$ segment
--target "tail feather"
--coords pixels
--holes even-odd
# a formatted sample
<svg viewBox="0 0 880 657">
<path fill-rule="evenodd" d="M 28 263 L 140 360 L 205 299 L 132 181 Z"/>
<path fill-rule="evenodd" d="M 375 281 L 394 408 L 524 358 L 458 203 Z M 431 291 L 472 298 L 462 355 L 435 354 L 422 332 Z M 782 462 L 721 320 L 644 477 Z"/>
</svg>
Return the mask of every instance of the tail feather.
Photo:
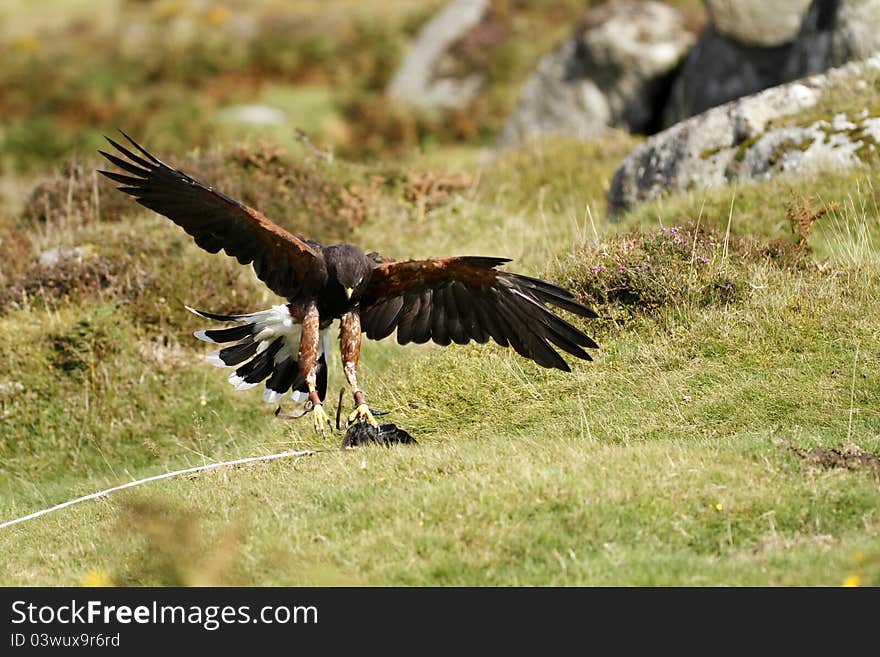
<svg viewBox="0 0 880 657">
<path fill-rule="evenodd" d="M 274 358 L 274 354 L 281 347 L 282 338 L 276 338 L 268 347 L 249 361 L 240 366 L 229 378 L 230 382 L 238 389 L 247 389 L 239 386 L 247 383 L 249 388 L 259 383 L 272 374 L 275 365 Z"/>
<path fill-rule="evenodd" d="M 318 361 L 316 369 L 316 386 L 319 397 L 322 403 L 326 396 L 328 377 L 325 355 L 323 352 Z"/>
<path fill-rule="evenodd" d="M 243 315 L 223 315 L 196 310 L 188 306 L 185 307 L 198 316 L 214 320 L 240 324 L 229 328 L 203 330 L 194 332 L 195 337 L 206 342 L 230 345 L 206 355 L 208 362 L 219 367 L 236 367 L 235 371 L 228 376 L 229 382 L 238 390 L 250 389 L 265 380 L 263 400 L 268 403 L 278 403 L 289 390 L 296 403 L 303 403 L 308 398 L 308 386 L 300 372 L 296 358 L 299 350 L 300 326 L 294 324 L 286 306 L 280 305 L 269 310 Z M 316 388 L 322 403 L 326 396 L 328 379 L 327 374 L 326 353 L 330 345 L 329 331 L 323 330 L 320 338 L 319 357 L 316 367 Z"/>
<path fill-rule="evenodd" d="M 328 373 L 325 354 L 321 353 L 316 365 L 316 390 L 322 403 L 323 403 L 326 397 L 328 382 Z M 308 387 L 307 383 L 298 370 L 291 386 L 293 400 L 297 403 L 303 403 L 308 397 Z"/>
<path fill-rule="evenodd" d="M 277 403 L 291 387 L 298 374 L 297 362 L 289 358 L 279 363 L 276 363 L 274 371 L 271 376 L 267 379 L 263 396 L 264 401 L 268 403 Z"/>
<path fill-rule="evenodd" d="M 219 367 L 230 367 L 238 365 L 244 362 L 256 354 L 259 345 L 249 336 L 242 341 L 236 344 L 211 353 L 205 357 L 212 364 Z"/>
<path fill-rule="evenodd" d="M 253 319 L 257 319 L 269 311 L 265 311 L 241 315 L 225 315 L 212 313 L 198 310 L 185 304 L 185 308 L 192 313 L 203 318 L 219 321 L 245 322 Z"/>
<path fill-rule="evenodd" d="M 255 325 L 253 324 L 247 324 L 224 329 L 214 329 L 194 332 L 194 336 L 198 339 L 207 342 L 218 344 L 240 341 L 253 334 Z"/>
</svg>

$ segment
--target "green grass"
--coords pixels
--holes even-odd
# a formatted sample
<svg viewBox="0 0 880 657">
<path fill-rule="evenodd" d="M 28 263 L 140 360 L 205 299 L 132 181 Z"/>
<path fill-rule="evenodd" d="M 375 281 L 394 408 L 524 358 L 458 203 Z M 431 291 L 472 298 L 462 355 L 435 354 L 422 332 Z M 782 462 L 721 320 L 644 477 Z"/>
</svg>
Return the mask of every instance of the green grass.
<svg viewBox="0 0 880 657">
<path fill-rule="evenodd" d="M 499 347 L 399 347 L 391 341 L 364 344 L 361 380 L 373 404 L 418 438 L 419 446 L 335 451 L 341 437 L 314 436 L 309 419 L 286 423 L 275 419 L 256 393 L 237 393 L 199 355 L 204 349 L 187 335 L 199 323 L 181 313 L 175 300 L 153 300 L 148 313 L 113 300 L 113 288 L 77 299 L 33 296 L 29 306 L 0 318 L 0 344 L 4 363 L 0 453 L 0 518 L 10 518 L 130 479 L 206 462 L 297 448 L 330 448 L 296 463 L 281 461 L 161 482 L 65 510 L 0 531 L 0 582 L 7 584 L 69 584 L 108 580 L 118 584 L 282 584 L 837 585 L 854 574 L 867 584 L 880 584 L 880 492 L 876 472 L 821 468 L 798 459 L 779 439 L 807 448 L 852 445 L 880 453 L 880 308 L 880 219 L 873 201 L 873 176 L 854 171 L 814 181 L 774 181 L 737 189 L 731 225 L 733 235 L 791 239 L 785 219 L 791 185 L 798 194 L 814 190 L 842 207 L 820 221 L 809 238 L 814 251 L 798 263 L 777 262 L 731 243 L 725 261 L 707 264 L 734 274 L 744 289 L 731 300 L 683 295 L 673 304 L 597 307 L 604 318 L 583 324 L 601 342 L 593 363 L 575 363 L 572 374 L 543 370 Z M 397 256 L 457 253 L 507 254 L 517 257 L 516 270 L 552 277 L 577 289 L 589 259 L 606 250 L 626 248 L 628 230 L 646 234 L 697 216 L 724 235 L 733 190 L 665 200 L 663 208 L 638 208 L 616 225 L 603 220 L 603 193 L 617 150 L 551 142 L 530 146 L 485 165 L 455 151 L 449 166 L 472 173 L 476 186 L 419 219 L 394 185 L 385 188 L 375 210 L 351 239 Z M 137 214 L 124 221 L 141 237 L 159 289 L 223 306 L 223 290 L 203 272 L 225 260 L 199 252 L 167 222 Z M 81 235 L 111 256 L 124 231 L 107 219 L 58 233 L 72 246 Z M 692 268 L 654 253 L 671 286 L 696 284 Z M 262 307 L 271 301 L 243 271 L 237 308 Z M 331 399 L 341 381 L 338 355 L 331 356 Z M 53 228 L 45 227 L 40 248 L 52 244 Z M 432 169 L 443 161 L 439 152 L 425 157 Z"/>
<path fill-rule="evenodd" d="M 357 20 L 327 19 L 327 3 L 301 2 L 232 48 L 216 36 L 233 23 L 209 27 L 205 5 L 121 5 L 81 32 L 53 15 L 73 17 L 73 2 L 54 0 L 58 11 L 39 14 L 10 3 L 0 40 L 13 47 L 0 84 L 14 91 L 2 101 L 0 178 L 0 521 L 121 483 L 185 467 L 296 448 L 324 450 L 304 459 L 243 466 L 149 484 L 0 530 L 0 584 L 485 585 L 838 585 L 847 581 L 880 586 L 880 487 L 876 470 L 822 467 L 789 449 L 857 447 L 880 454 L 880 216 L 872 167 L 662 198 L 607 222 L 606 199 L 613 170 L 637 140 L 617 133 L 589 145 L 553 140 L 528 144 L 488 160 L 482 148 L 512 102 L 520 80 L 584 4 L 558 0 L 535 27 L 517 18 L 510 25 L 542 34 L 536 42 L 507 41 L 486 60 L 459 62 L 484 68 L 493 83 L 475 107 L 450 117 L 413 117 L 375 98 L 400 51 L 431 7 L 423 3 L 334 2 L 334 12 Z M 592 363 L 572 362 L 573 372 L 546 371 L 497 346 L 437 347 L 365 342 L 359 376 L 372 404 L 416 437 L 418 446 L 337 450 L 342 436 L 316 437 L 309 418 L 281 422 L 255 391 L 238 393 L 200 356 L 209 349 L 190 336 L 202 323 L 181 309 L 184 302 L 210 310 L 254 310 L 276 302 L 246 267 L 201 251 L 171 222 L 149 214 L 91 176 L 101 135 L 118 125 L 140 137 L 162 157 L 255 204 L 280 222 L 315 237 L 350 241 L 393 257 L 477 254 L 512 257 L 510 269 L 560 282 L 599 310 L 600 319 L 578 323 L 601 344 Z M 293 127 L 305 128 L 317 145 L 357 148 L 358 131 L 390 149 L 416 134 L 422 143 L 381 161 L 315 163 L 293 137 Z M 473 183 L 426 210 L 407 193 L 415 173 L 442 180 L 444 173 L 466 174 Z M 265 103 L 286 111 L 284 125 L 261 129 L 223 124 L 217 111 L 240 103 Z M 787 211 L 812 199 L 813 208 L 838 204 L 812 228 L 807 248 L 795 247 Z M 872 79 L 866 92 L 829 94 L 814 111 L 817 118 L 875 103 Z M 38 264 L 39 254 L 56 247 L 81 248 L 81 255 L 49 268 Z M 123 42 L 111 35 L 123 18 L 145 29 L 143 41 Z M 226 2 L 231 10 L 260 18 L 268 3 Z M 338 354 L 330 355 L 330 400 L 343 382 Z M 693 28 L 703 19 L 700 2 L 681 0 Z M 511 3 L 512 11 L 535 18 L 529 3 Z M 374 126 L 352 111 L 373 110 Z M 150 39 L 176 35 L 157 50 Z M 303 26 L 290 41 L 289 20 Z M 73 165 L 55 170 L 74 151 Z"/>
</svg>

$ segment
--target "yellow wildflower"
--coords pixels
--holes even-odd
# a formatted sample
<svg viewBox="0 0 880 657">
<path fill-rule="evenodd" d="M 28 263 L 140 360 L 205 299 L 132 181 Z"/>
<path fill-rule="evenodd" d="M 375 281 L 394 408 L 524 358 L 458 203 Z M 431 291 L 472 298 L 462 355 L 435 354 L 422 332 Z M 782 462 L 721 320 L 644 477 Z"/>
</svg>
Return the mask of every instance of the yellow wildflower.
<svg viewBox="0 0 880 657">
<path fill-rule="evenodd" d="M 848 576 L 842 581 L 841 586 L 844 587 L 857 587 L 861 586 L 861 579 L 859 575 L 854 574 Z"/>
<path fill-rule="evenodd" d="M 84 587 L 109 587 L 114 586 L 114 582 L 109 574 L 104 569 L 89 570 L 80 580 L 80 585 Z"/>
</svg>

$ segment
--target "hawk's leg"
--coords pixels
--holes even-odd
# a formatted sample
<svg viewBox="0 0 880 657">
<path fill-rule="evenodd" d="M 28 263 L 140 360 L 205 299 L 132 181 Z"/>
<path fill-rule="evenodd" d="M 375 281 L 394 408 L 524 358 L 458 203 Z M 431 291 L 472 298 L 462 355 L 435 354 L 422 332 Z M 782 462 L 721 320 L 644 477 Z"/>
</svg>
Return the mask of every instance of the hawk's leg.
<svg viewBox="0 0 880 657">
<path fill-rule="evenodd" d="M 309 400 L 313 405 L 315 431 L 325 435 L 328 430 L 332 432 L 332 426 L 329 418 L 323 408 L 317 388 L 317 368 L 320 334 L 320 318 L 315 304 L 311 303 L 307 308 L 302 323 L 302 328 L 298 356 L 298 365 L 300 373 L 305 380 L 308 388 Z"/>
<path fill-rule="evenodd" d="M 361 420 L 364 420 L 372 426 L 378 428 L 378 424 L 368 406 L 363 392 L 359 387 L 357 381 L 357 367 L 361 344 L 361 327 L 359 313 L 355 310 L 344 314 L 341 319 L 340 341 L 342 358 L 346 379 L 352 390 L 356 410 L 348 417 L 348 424 Z"/>
</svg>

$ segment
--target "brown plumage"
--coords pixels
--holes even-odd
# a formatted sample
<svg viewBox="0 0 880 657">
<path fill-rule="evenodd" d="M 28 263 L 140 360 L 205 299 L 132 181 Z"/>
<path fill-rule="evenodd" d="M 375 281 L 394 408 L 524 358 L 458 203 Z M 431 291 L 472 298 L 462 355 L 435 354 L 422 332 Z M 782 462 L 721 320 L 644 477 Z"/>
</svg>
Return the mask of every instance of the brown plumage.
<svg viewBox="0 0 880 657">
<path fill-rule="evenodd" d="M 549 282 L 496 269 L 510 260 L 502 258 L 467 256 L 397 261 L 366 253 L 351 244 L 324 246 L 286 231 L 257 211 L 165 164 L 125 135 L 137 153 L 107 138 L 120 155 L 100 152 L 125 173 L 100 171 L 141 204 L 165 216 L 183 228 L 205 250 L 215 254 L 222 249 L 243 264 L 252 263 L 257 276 L 275 293 L 287 299 L 287 305 L 250 315 L 230 316 L 193 311 L 207 318 L 239 323 L 237 328 L 196 332 L 199 339 L 220 343 L 237 343 L 208 356 L 215 365 L 238 367 L 229 379 L 239 389 L 267 380 L 264 399 L 274 402 L 290 389 L 298 401 L 308 398 L 315 410 L 316 430 L 330 427 L 321 405 L 327 389 L 322 335 L 334 319 L 342 319 L 340 336 L 346 379 L 352 389 L 357 407 L 349 421 L 362 419 L 376 425 L 357 383 L 356 371 L 362 335 L 381 340 L 396 331 L 399 344 L 433 341 L 440 345 L 494 341 L 543 366 L 569 371 L 570 367 L 554 347 L 583 360 L 592 360 L 586 349 L 598 346 L 590 337 L 555 314 L 548 306 L 554 306 L 584 317 L 596 317 L 596 313 L 576 300 L 569 292 Z"/>
</svg>

